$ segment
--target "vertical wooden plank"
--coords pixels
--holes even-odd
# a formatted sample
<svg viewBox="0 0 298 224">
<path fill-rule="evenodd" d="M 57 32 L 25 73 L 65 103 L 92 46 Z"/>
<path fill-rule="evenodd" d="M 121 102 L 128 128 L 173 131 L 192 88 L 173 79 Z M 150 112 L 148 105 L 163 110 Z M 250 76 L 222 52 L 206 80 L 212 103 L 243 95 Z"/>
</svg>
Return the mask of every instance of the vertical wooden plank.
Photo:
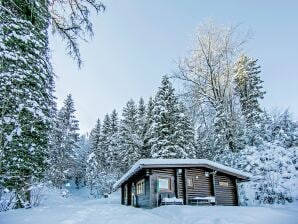
<svg viewBox="0 0 298 224">
<path fill-rule="evenodd" d="M 149 197 L 149 205 L 148 205 L 151 209 L 152 207 L 152 202 L 151 187 L 151 175 L 149 175 L 148 179 L 149 177 L 149 187 L 148 191 Z"/>
<path fill-rule="evenodd" d="M 213 171 L 212 177 L 213 189 L 215 200 L 215 205 L 217 205 L 217 199 L 216 184 L 216 177 L 217 171 Z"/>
<path fill-rule="evenodd" d="M 183 175 L 183 179 L 184 185 L 183 183 L 184 188 L 183 186 L 184 190 L 184 204 L 187 205 L 188 205 L 188 198 L 187 183 L 187 178 L 186 180 L 187 176 L 187 169 L 185 168 L 184 167 L 182 171 Z"/>
<path fill-rule="evenodd" d="M 124 205 L 124 186 L 122 183 L 121 188 L 121 204 Z"/>
<path fill-rule="evenodd" d="M 238 185 L 238 181 L 236 177 L 234 183 L 235 183 L 235 187 L 236 201 L 236 205 L 239 206 L 240 206 L 239 196 Z"/>
<path fill-rule="evenodd" d="M 127 205 L 131 205 L 131 193 L 132 195 L 131 188 L 131 183 L 128 183 L 127 186 L 127 192 L 128 190 L 127 195 Z"/>
<path fill-rule="evenodd" d="M 154 174 L 152 175 L 150 175 L 151 182 L 150 189 L 150 196 L 151 206 L 152 208 L 157 207 L 157 196 L 156 181 L 156 175 Z"/>
<path fill-rule="evenodd" d="M 178 179 L 178 172 L 177 168 L 173 169 L 176 171 L 174 171 L 175 173 L 174 177 L 175 189 L 175 197 L 178 198 L 179 198 L 178 191 L 179 193 Z"/>
</svg>

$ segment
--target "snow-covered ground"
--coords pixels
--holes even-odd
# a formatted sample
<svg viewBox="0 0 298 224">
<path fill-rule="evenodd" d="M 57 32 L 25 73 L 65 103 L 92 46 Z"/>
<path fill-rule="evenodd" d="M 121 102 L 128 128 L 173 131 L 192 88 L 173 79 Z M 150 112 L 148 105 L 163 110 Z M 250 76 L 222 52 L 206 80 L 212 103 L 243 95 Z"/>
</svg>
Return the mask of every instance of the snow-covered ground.
<svg viewBox="0 0 298 224">
<path fill-rule="evenodd" d="M 7 224 L 77 224 L 81 223 L 88 224 L 132 224 L 136 223 L 147 224 L 200 224 L 293 224 L 298 224 L 298 207 L 294 206 L 283 208 L 247 207 L 197 206 L 165 206 L 154 209 L 143 209 L 124 206 L 120 205 L 119 198 L 119 194 L 113 194 L 109 199 L 88 199 L 83 191 L 77 191 L 73 190 L 71 195 L 68 199 L 57 195 L 57 192 L 53 191 L 46 194 L 46 199 L 43 206 L 31 209 L 22 209 L 5 212 L 0 213 L 0 224 Z"/>
</svg>

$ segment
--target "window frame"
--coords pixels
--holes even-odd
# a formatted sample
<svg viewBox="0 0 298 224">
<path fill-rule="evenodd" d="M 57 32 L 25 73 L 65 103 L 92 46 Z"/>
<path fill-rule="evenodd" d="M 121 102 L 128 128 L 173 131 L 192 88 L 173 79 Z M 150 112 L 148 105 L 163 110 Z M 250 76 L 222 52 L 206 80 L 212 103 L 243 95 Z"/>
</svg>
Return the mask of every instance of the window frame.
<svg viewBox="0 0 298 224">
<path fill-rule="evenodd" d="M 144 195 L 145 193 L 145 178 L 142 179 L 136 182 L 136 195 Z"/>
<path fill-rule="evenodd" d="M 229 187 L 229 182 L 227 181 L 219 181 L 218 185 L 219 183 L 219 186 L 224 187 Z"/>
<path fill-rule="evenodd" d="M 187 187 L 192 188 L 194 188 L 194 179 L 196 178 L 192 177 L 187 177 Z M 190 179 L 191 182 L 189 182 Z M 191 183 L 191 185 L 188 184 Z"/>
<path fill-rule="evenodd" d="M 172 177 L 168 176 L 158 176 L 157 179 L 158 192 L 172 192 Z M 159 185 L 159 179 L 167 179 L 168 181 L 168 186 L 167 190 L 166 188 L 160 188 Z"/>
</svg>

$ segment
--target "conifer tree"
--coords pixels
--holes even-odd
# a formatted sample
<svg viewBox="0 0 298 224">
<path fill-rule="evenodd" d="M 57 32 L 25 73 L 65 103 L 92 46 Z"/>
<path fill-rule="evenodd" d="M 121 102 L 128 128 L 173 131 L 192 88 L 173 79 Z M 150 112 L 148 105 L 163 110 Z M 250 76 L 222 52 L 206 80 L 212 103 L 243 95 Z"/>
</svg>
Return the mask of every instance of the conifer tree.
<svg viewBox="0 0 298 224">
<path fill-rule="evenodd" d="M 109 143 L 108 152 L 109 150 L 107 161 L 109 162 L 109 166 L 116 168 L 120 167 L 119 166 L 120 152 L 120 150 L 118 146 L 119 142 L 119 135 L 118 128 L 119 130 L 118 117 L 118 113 L 115 111 L 117 110 L 113 110 L 110 117 L 110 124 L 111 122 L 109 137 Z"/>
<path fill-rule="evenodd" d="M 272 119 L 271 127 L 271 131 L 272 141 L 273 141 L 278 145 L 288 148 L 298 146 L 298 123 L 294 121 L 291 114 L 288 109 L 281 113 L 275 113 Z"/>
<path fill-rule="evenodd" d="M 141 158 L 150 158 L 151 154 L 150 149 L 151 149 L 150 140 L 150 136 L 152 124 L 153 112 L 154 103 L 152 97 L 150 97 L 146 108 L 145 119 L 144 130 L 144 134 L 143 147 L 140 154 Z"/>
<path fill-rule="evenodd" d="M 74 178 L 77 189 L 78 189 L 81 187 L 86 185 L 86 178 L 87 160 L 88 156 L 90 153 L 90 143 L 88 134 L 84 134 L 79 137 L 78 144 L 78 148 L 75 155 L 75 161 L 74 174 Z"/>
<path fill-rule="evenodd" d="M 0 1 L 0 110 L 0 184 L 16 194 L 17 201 L 16 208 L 30 205 L 30 196 L 29 187 L 35 182 L 41 181 L 44 176 L 44 172 L 46 168 L 46 158 L 49 148 L 49 138 L 52 125 L 51 118 L 54 112 L 53 93 L 53 74 L 51 66 L 49 62 L 48 45 L 48 38 L 47 34 L 49 13 L 44 9 L 49 2 L 40 0 L 36 1 Z"/>
<path fill-rule="evenodd" d="M 150 140 L 151 148 L 151 156 L 154 158 L 186 158 L 193 157 L 194 148 L 189 149 L 187 145 L 184 145 L 187 138 L 186 135 L 187 131 L 183 129 L 187 122 L 185 122 L 184 111 L 182 111 L 182 107 L 174 93 L 174 89 L 171 84 L 167 76 L 164 76 L 162 79 L 161 86 L 158 91 L 155 97 L 153 110 L 151 134 Z M 194 139 L 191 140 L 194 142 Z"/>
<path fill-rule="evenodd" d="M 79 126 L 78 121 L 75 116 L 75 111 L 74 102 L 70 93 L 65 100 L 63 107 L 59 110 L 57 119 L 56 124 L 56 130 L 54 142 L 54 147 L 50 154 L 50 169 L 51 179 L 54 185 L 61 189 L 62 189 L 64 184 L 68 181 L 74 176 L 74 171 L 78 147 L 79 133 L 78 135 Z"/>
<path fill-rule="evenodd" d="M 94 151 L 91 148 L 91 151 L 89 155 L 87 157 L 86 164 L 87 162 L 86 171 L 86 184 L 87 186 L 90 190 L 90 195 L 92 195 L 96 198 L 99 194 L 96 189 L 97 189 L 97 185 L 99 176 L 99 166 L 97 157 Z"/>
<path fill-rule="evenodd" d="M 139 159 L 140 155 L 140 139 L 137 132 L 138 128 L 137 121 L 137 109 L 134 101 L 133 100 L 129 100 L 124 108 L 122 113 L 122 117 L 123 117 L 120 123 L 120 140 L 121 154 L 123 166 L 122 171 L 125 171 Z"/>
<path fill-rule="evenodd" d="M 100 170 L 100 165 L 99 161 L 101 161 L 99 156 L 102 156 L 100 149 L 99 149 L 101 137 L 101 123 L 99 119 L 98 119 L 95 126 L 92 130 L 90 134 L 89 143 L 90 141 L 90 151 L 86 159 L 86 184 L 89 188 L 90 190 L 90 194 L 94 196 L 94 197 L 98 197 L 99 193 L 97 189 L 98 189 L 98 182 Z"/>
<path fill-rule="evenodd" d="M 140 98 L 138 106 L 137 115 L 137 133 L 138 137 L 140 140 L 139 148 L 140 150 L 140 158 L 146 158 L 146 155 L 144 147 L 145 147 L 144 143 L 146 131 L 146 108 L 145 103 L 143 99 L 144 98 Z"/>
<path fill-rule="evenodd" d="M 93 143 L 94 147 L 92 148 L 90 153 L 87 159 L 87 165 L 86 174 L 87 184 L 90 189 L 90 194 L 96 197 L 101 197 L 105 193 L 111 192 L 113 184 L 120 177 L 120 173 L 121 163 L 119 163 L 120 156 L 118 144 L 119 143 L 118 126 L 118 115 L 116 111 L 117 110 L 113 110 L 110 116 L 108 113 L 105 117 L 100 132 L 98 123 L 92 132 L 92 136 L 98 135 L 98 141 L 97 145 Z"/>
<path fill-rule="evenodd" d="M 77 39 L 92 34 L 92 25 L 90 21 L 90 6 L 98 12 L 104 10 L 104 6 L 97 0 L 70 1 L 18 0 L 0 0 L 0 7 L 0 122 L 0 184 L 16 194 L 17 201 L 16 208 L 30 205 L 30 185 L 43 179 L 47 165 L 45 161 L 51 144 L 50 136 L 52 135 L 53 125 L 52 119 L 55 112 L 53 96 L 54 85 L 53 74 L 49 59 L 48 29 L 49 23 L 53 25 L 54 30 L 58 32 L 67 43 L 69 54 L 75 58 L 80 66 L 81 62 Z"/>
<path fill-rule="evenodd" d="M 260 71 L 260 66 L 257 66 L 257 60 L 251 59 L 244 55 L 241 55 L 236 65 L 236 69 L 235 82 L 236 86 L 235 89 L 240 98 L 241 110 L 246 122 L 247 127 L 248 145 L 254 145 L 260 143 L 259 134 L 259 130 L 261 119 L 261 115 L 262 111 L 260 107 L 259 100 L 263 99 L 265 92 L 261 89 L 263 89 L 262 85 L 263 81 L 261 80 L 259 75 Z"/>
<path fill-rule="evenodd" d="M 101 123 L 99 118 L 96 122 L 96 123 L 95 127 L 91 130 L 89 139 L 90 145 L 90 147 L 92 151 L 96 151 L 97 150 L 100 139 L 101 131 Z"/>
<path fill-rule="evenodd" d="M 178 143 L 180 147 L 184 148 L 188 158 L 195 158 L 196 156 L 195 138 L 193 125 L 190 118 L 186 108 L 182 103 L 179 103 L 178 116 L 177 124 L 176 128 L 177 130 L 175 134 L 176 136 L 176 140 Z"/>
<path fill-rule="evenodd" d="M 99 163 L 101 167 L 105 167 L 109 165 L 108 163 L 109 151 L 110 140 L 111 126 L 111 120 L 109 114 L 106 114 L 104 118 L 101 130 L 101 136 L 99 141 L 98 150 L 98 163 Z"/>
</svg>

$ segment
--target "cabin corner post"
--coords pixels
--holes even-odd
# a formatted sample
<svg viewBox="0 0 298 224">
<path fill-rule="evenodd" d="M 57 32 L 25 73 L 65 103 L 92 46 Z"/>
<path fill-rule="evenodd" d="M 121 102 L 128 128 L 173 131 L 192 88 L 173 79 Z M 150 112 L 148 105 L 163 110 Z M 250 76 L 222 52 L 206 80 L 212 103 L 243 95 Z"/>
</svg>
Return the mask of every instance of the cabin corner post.
<svg viewBox="0 0 298 224">
<path fill-rule="evenodd" d="M 125 204 L 124 201 L 124 185 L 121 185 L 121 204 L 124 205 Z"/>
<path fill-rule="evenodd" d="M 238 180 L 239 179 L 235 178 L 235 184 L 236 198 L 236 203 L 239 207 L 240 205 L 239 195 L 238 184 Z"/>
<path fill-rule="evenodd" d="M 212 183 L 213 187 L 213 191 L 215 199 L 215 205 L 217 205 L 217 197 L 216 193 L 217 195 L 216 188 L 216 180 L 217 170 L 214 170 L 213 172 L 212 179 L 213 185 Z"/>
<path fill-rule="evenodd" d="M 149 204 L 150 208 L 154 208 L 155 207 L 153 203 L 154 203 L 154 192 L 155 190 L 153 186 L 152 174 L 150 170 L 149 181 Z"/>
<path fill-rule="evenodd" d="M 178 198 L 179 197 L 178 192 L 178 180 L 177 182 L 178 176 L 178 169 L 177 168 L 173 169 L 175 170 L 174 182 L 175 186 L 175 197 Z"/>
<path fill-rule="evenodd" d="M 183 204 L 188 205 L 188 198 L 187 183 L 187 172 L 186 168 L 183 168 L 182 171 L 183 175 L 184 189 L 184 201 L 185 203 Z"/>
</svg>

